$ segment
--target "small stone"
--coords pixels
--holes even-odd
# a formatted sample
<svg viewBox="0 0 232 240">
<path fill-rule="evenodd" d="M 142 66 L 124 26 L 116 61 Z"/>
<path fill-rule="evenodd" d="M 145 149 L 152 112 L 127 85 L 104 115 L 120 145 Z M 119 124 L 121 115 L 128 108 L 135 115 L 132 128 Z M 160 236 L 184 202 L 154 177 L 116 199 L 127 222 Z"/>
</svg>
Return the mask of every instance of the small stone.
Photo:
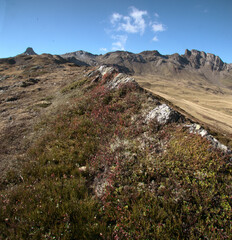
<svg viewBox="0 0 232 240">
<path fill-rule="evenodd" d="M 87 171 L 87 167 L 85 166 L 83 166 L 79 168 L 79 171 L 82 172 L 86 172 Z"/>
<path fill-rule="evenodd" d="M 200 131 L 199 134 L 203 137 L 207 135 L 209 133 L 204 129 Z"/>
</svg>

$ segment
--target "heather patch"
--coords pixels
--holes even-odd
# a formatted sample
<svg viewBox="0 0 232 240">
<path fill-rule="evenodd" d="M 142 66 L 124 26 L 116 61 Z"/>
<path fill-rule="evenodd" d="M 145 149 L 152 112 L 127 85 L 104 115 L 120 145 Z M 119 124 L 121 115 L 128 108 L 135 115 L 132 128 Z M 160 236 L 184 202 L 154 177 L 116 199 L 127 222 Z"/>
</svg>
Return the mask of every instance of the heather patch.
<svg viewBox="0 0 232 240">
<path fill-rule="evenodd" d="M 0 236 L 5 239 L 231 239 L 231 160 L 230 156 L 213 148 L 208 140 L 194 134 L 190 134 L 182 124 L 177 122 L 161 124 L 155 119 L 147 122 L 144 113 L 156 108 L 159 101 L 150 101 L 147 93 L 131 81 L 118 84 L 120 77 L 110 68 L 111 73 L 104 72 L 103 77 L 93 81 L 100 72 L 92 73 L 91 78 L 67 87 L 63 94 L 75 91 L 79 97 L 70 99 L 70 104 L 47 122 L 47 131 L 28 152 L 27 157 L 29 162 L 22 170 L 20 176 L 10 172 L 6 189 L 1 191 Z M 117 83 L 113 89 L 108 82 L 115 78 Z"/>
</svg>

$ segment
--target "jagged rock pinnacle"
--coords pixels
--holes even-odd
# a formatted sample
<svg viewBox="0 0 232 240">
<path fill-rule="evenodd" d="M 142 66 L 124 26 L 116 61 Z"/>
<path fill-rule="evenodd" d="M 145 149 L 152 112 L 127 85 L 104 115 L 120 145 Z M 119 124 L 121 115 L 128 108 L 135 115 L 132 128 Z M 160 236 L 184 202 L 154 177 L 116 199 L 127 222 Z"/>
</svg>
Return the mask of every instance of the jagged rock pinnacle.
<svg viewBox="0 0 232 240">
<path fill-rule="evenodd" d="M 38 54 L 34 52 L 33 48 L 30 47 L 29 46 L 23 54 L 26 55 L 36 55 Z"/>
</svg>

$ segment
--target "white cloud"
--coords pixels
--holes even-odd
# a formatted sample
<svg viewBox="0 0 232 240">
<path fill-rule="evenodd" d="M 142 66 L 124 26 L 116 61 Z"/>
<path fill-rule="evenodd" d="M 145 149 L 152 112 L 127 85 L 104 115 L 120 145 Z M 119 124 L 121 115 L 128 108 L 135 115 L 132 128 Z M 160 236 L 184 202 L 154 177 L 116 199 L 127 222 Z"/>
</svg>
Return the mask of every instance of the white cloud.
<svg viewBox="0 0 232 240">
<path fill-rule="evenodd" d="M 127 35 L 113 35 L 112 38 L 113 39 L 116 41 L 112 43 L 112 50 L 114 51 L 119 50 L 123 50 L 124 52 L 125 48 L 125 45 L 127 41 L 127 37 L 128 39 Z"/>
<path fill-rule="evenodd" d="M 110 20 L 112 24 L 114 24 L 122 18 L 122 15 L 118 13 L 113 13 L 111 17 L 111 20 Z"/>
<path fill-rule="evenodd" d="M 152 40 L 156 42 L 159 41 L 158 37 L 156 36 L 154 36 Z"/>
<path fill-rule="evenodd" d="M 119 42 L 113 42 L 112 45 L 112 50 L 115 51 L 119 50 L 124 51 L 125 51 L 125 48 L 122 42 L 118 41 Z"/>
<path fill-rule="evenodd" d="M 115 28 L 116 31 L 123 31 L 127 33 L 140 33 L 142 36 L 144 32 L 146 27 L 146 23 L 144 17 L 145 16 L 148 14 L 147 11 L 138 10 L 137 8 L 133 7 L 131 7 L 130 10 L 129 15 L 125 16 L 120 15 L 122 14 L 117 13 L 113 13 L 111 17 L 111 24 L 113 24 Z"/>
<path fill-rule="evenodd" d="M 142 34 L 144 33 L 146 26 L 145 19 L 142 17 L 145 16 L 148 14 L 147 11 L 141 11 L 135 8 L 136 7 L 131 7 L 132 11 L 130 14 L 130 15 L 133 19 L 134 20 L 134 24 L 139 32 Z"/>
<path fill-rule="evenodd" d="M 158 13 L 154 13 L 154 16 L 157 18 L 159 18 L 159 14 Z"/>
<path fill-rule="evenodd" d="M 152 26 L 152 30 L 155 32 L 162 32 L 166 30 L 166 27 L 161 23 L 153 23 Z"/>
<path fill-rule="evenodd" d="M 119 25 L 117 30 L 120 31 L 124 31 L 128 33 L 137 33 L 138 31 L 136 26 L 132 24 L 131 23 L 131 18 L 127 16 L 125 16 L 124 18 L 123 16 L 124 24 L 123 22 Z"/>
<path fill-rule="evenodd" d="M 102 52 L 107 52 L 107 48 L 100 48 L 99 50 Z"/>
<path fill-rule="evenodd" d="M 140 10 L 133 6 L 129 8 L 129 11 L 127 15 L 123 15 L 117 12 L 114 12 L 110 17 L 110 21 L 111 27 L 109 31 L 108 29 L 108 34 L 111 34 L 111 38 L 114 39 L 114 40 L 112 44 L 112 50 L 125 50 L 126 43 L 128 38 L 131 34 L 140 34 L 142 37 L 147 29 L 147 26 L 149 26 L 149 31 L 155 33 L 153 39 L 151 40 L 155 42 L 159 41 L 158 36 L 159 33 L 167 30 L 167 28 L 164 24 L 157 20 L 159 18 L 159 14 L 155 12 L 153 14 L 153 18 L 149 17 L 148 11 L 144 10 Z"/>
</svg>

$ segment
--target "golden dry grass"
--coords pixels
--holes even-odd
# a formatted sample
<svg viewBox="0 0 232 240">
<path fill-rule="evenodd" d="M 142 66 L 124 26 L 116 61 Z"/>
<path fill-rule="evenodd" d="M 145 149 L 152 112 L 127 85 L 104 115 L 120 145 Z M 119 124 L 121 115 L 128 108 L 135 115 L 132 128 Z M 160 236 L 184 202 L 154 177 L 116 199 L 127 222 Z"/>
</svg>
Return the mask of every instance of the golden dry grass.
<svg viewBox="0 0 232 240">
<path fill-rule="evenodd" d="M 135 76 L 136 81 L 143 87 L 160 96 L 168 100 L 177 106 L 184 110 L 189 114 L 197 119 L 201 122 L 205 123 L 215 130 L 225 133 L 228 137 L 232 138 L 232 90 L 220 87 L 220 88 L 214 85 L 209 83 L 202 79 L 195 79 L 190 81 L 183 79 L 177 79 L 169 77 L 164 77 L 148 75 L 146 76 Z"/>
</svg>

